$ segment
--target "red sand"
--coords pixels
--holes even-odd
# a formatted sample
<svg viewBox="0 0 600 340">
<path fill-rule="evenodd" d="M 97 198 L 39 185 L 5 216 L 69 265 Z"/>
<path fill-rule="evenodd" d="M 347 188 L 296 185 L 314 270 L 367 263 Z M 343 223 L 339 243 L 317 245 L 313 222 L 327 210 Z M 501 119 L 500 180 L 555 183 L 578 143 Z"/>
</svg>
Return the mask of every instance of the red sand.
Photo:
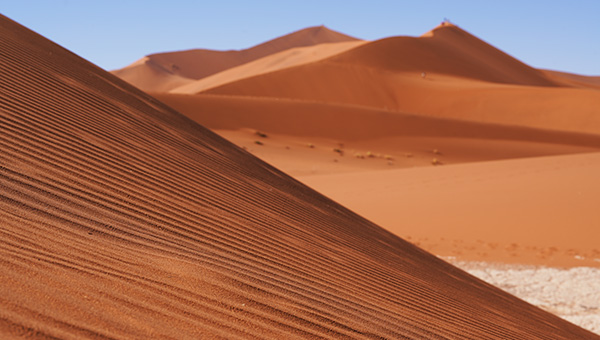
<svg viewBox="0 0 600 340">
<path fill-rule="evenodd" d="M 388 338 L 593 339 L 599 337 L 478 280 L 349 211 L 247 153 L 122 81 L 6 18 L 0 16 L 0 41 L 3 47 L 0 65 L 2 88 L 0 95 L 0 160 L 0 240 L 0 333 L 3 338 L 346 338 Z"/>
<path fill-rule="evenodd" d="M 190 82 L 269 55 L 297 47 L 309 46 L 326 43 L 334 43 L 356 41 L 358 39 L 331 30 L 323 26 L 312 27 L 295 32 L 247 49 L 236 51 L 219 51 L 200 49 L 155 54 L 147 56 L 129 66 L 122 69 L 113 71 L 114 74 L 146 91 L 166 91 L 182 85 L 186 82 Z"/>
<path fill-rule="evenodd" d="M 345 104 L 430 116 L 558 130 L 600 134 L 600 124 L 598 87 L 590 84 L 582 89 L 583 81 L 576 87 L 564 77 L 534 69 L 505 54 L 455 26 L 445 26 L 435 29 L 432 34 L 417 38 L 405 37 L 389 38 L 365 44 L 327 59 L 231 82 L 205 91 L 211 94 L 294 99 L 306 101 Z"/>
<path fill-rule="evenodd" d="M 380 171 L 301 177 L 302 181 L 345 206 L 400 236 L 408 239 L 436 254 L 466 260 L 536 264 L 555 266 L 587 266 L 600 267 L 600 248 L 597 241 L 600 235 L 597 225 L 600 213 L 595 203 L 600 199 L 600 183 L 596 179 L 600 169 L 600 153 L 521 159 L 459 165 L 389 171 Z"/>
<path fill-rule="evenodd" d="M 324 59 L 331 56 L 359 46 L 366 43 L 366 41 L 347 41 L 345 42 L 323 43 L 306 47 L 300 47 L 292 48 L 251 61 L 238 66 L 229 68 L 225 70 L 189 83 L 179 86 L 168 91 L 169 93 L 189 94 L 193 94 L 234 81 L 271 72 Z M 167 92 L 157 86 L 150 90 L 152 92 Z M 129 81 L 128 77 L 123 77 L 119 74 L 116 74 L 125 80 Z"/>
<path fill-rule="evenodd" d="M 532 190 L 526 201 L 513 204 L 505 192 L 480 209 L 482 213 L 460 210 L 481 201 L 482 192 L 502 193 L 507 184 L 499 178 L 514 178 L 511 168 L 518 165 L 543 169 L 547 164 L 539 158 L 527 163 L 512 162 L 517 158 L 572 154 L 599 151 L 600 116 L 596 77 L 585 77 L 559 72 L 533 69 L 456 27 L 445 25 L 419 38 L 399 37 L 370 42 L 321 61 L 306 60 L 296 66 L 248 77 L 247 73 L 277 59 L 268 57 L 219 74 L 219 81 L 224 82 L 230 76 L 231 83 L 194 96 L 152 93 L 159 99 L 287 173 L 293 175 L 377 223 L 439 255 L 454 256 L 460 259 L 560 266 L 600 265 L 600 248 L 579 241 L 600 238 L 589 226 L 597 217 L 587 203 L 597 200 L 593 193 L 564 207 L 555 200 L 547 200 L 545 190 Z M 387 172 L 383 170 L 472 163 L 505 159 L 505 166 L 494 167 L 499 183 L 489 183 L 482 189 L 472 184 L 478 196 L 460 195 L 452 201 L 460 206 L 444 204 L 452 191 L 461 192 L 460 187 L 449 187 L 441 194 L 429 187 L 416 189 L 423 198 L 405 206 L 404 214 L 417 226 L 424 225 L 428 228 L 405 228 L 395 206 L 399 195 L 412 202 L 410 194 L 398 187 L 405 176 L 417 182 L 432 169 Z M 556 186 L 572 182 L 573 173 L 555 172 L 545 186 L 553 197 L 568 197 L 569 187 Z M 563 218 L 554 218 L 553 214 L 539 211 L 563 211 Z M 581 183 L 594 183 L 594 178 L 581 175 Z M 535 178 L 523 177 L 522 189 Z M 440 214 L 427 214 L 430 204 Z M 256 131 L 267 133 L 268 139 L 257 136 Z M 527 226 L 536 232 L 523 234 Z M 498 229 L 505 238 L 496 239 Z M 415 218 L 410 211 L 421 211 Z M 418 70 L 427 70 L 423 78 Z M 498 211 L 508 212 L 497 218 Z M 574 223 L 567 231 L 564 225 Z M 575 173 L 585 170 L 575 167 Z"/>
</svg>

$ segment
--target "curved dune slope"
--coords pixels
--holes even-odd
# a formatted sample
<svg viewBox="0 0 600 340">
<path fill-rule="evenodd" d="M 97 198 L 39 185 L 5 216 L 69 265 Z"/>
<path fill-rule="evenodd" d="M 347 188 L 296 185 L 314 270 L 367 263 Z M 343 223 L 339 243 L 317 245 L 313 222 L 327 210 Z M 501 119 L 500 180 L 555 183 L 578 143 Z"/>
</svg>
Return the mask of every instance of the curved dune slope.
<svg viewBox="0 0 600 340">
<path fill-rule="evenodd" d="M 554 86 L 558 85 L 546 78 L 543 73 L 517 60 L 456 26 L 448 24 L 440 26 L 418 38 L 410 37 L 395 37 L 379 40 L 330 59 L 331 62 L 369 67 L 397 72 L 421 72 L 441 74 L 496 83 L 541 86 Z"/>
<path fill-rule="evenodd" d="M 180 76 L 165 68 L 151 59 L 150 57 L 145 57 L 127 67 L 118 70 L 112 71 L 113 74 L 122 79 L 123 79 L 144 91 L 151 91 L 166 92 L 171 89 L 179 87 L 193 82 L 194 80 Z"/>
<path fill-rule="evenodd" d="M 495 124 L 490 124 L 416 115 L 412 114 L 330 103 L 320 103 L 272 98 L 255 98 L 239 96 L 227 96 L 203 94 L 193 95 L 162 93 L 152 93 L 153 96 L 198 123 L 213 130 L 235 130 L 251 128 L 285 135 L 328 138 L 343 141 L 365 140 L 405 136 L 482 139 L 509 141 L 522 141 L 526 142 L 589 147 L 592 152 L 600 148 L 600 136 L 593 134 L 574 133 Z"/>
<path fill-rule="evenodd" d="M 200 49 L 152 54 L 122 69 L 113 71 L 114 74 L 134 85 L 146 91 L 166 91 L 184 84 L 172 81 L 174 77 L 184 78 L 190 81 L 197 80 L 222 71 L 260 58 L 292 48 L 315 45 L 325 43 L 332 43 L 357 41 L 357 39 L 329 29 L 323 26 L 307 28 L 266 42 L 247 49 L 236 51 L 219 51 Z"/>
<path fill-rule="evenodd" d="M 0 274 L 0 331 L 2 338 L 25 336 L 35 338 L 284 338 L 402 338 L 593 339 L 599 337 L 488 285 L 404 241 L 311 190 L 118 79 L 8 19 L 1 17 L 0 94 Z"/>
<path fill-rule="evenodd" d="M 556 81 L 557 82 L 561 82 L 569 86 L 583 88 L 600 89 L 600 76 L 585 76 L 581 75 L 549 70 L 541 70 L 547 77 Z"/>
<path fill-rule="evenodd" d="M 454 26 L 441 26 L 430 34 L 419 38 L 402 37 L 390 38 L 368 43 L 327 59 L 236 81 L 204 91 L 210 94 L 299 99 L 309 101 L 347 104 L 447 118 L 577 132 L 600 134 L 600 97 L 594 88 L 574 88 L 563 78 L 552 77 L 548 74 L 532 68 L 524 64 Z"/>
<path fill-rule="evenodd" d="M 366 41 L 347 41 L 349 42 L 325 43 L 312 46 L 292 48 L 234 67 L 201 79 L 179 86 L 168 91 L 169 93 L 189 94 L 193 94 L 228 83 L 242 79 L 283 69 L 316 61 L 321 60 L 367 43 Z M 156 90 L 159 93 L 164 91 Z"/>
</svg>

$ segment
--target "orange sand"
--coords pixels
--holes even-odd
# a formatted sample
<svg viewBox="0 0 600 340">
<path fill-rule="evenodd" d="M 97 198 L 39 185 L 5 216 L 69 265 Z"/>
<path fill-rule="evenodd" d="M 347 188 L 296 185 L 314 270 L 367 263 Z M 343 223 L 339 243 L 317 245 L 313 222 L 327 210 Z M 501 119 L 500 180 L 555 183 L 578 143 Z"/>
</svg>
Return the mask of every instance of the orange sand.
<svg viewBox="0 0 600 340">
<path fill-rule="evenodd" d="M 302 177 L 302 181 L 347 207 L 398 235 L 406 238 L 430 251 L 443 256 L 451 256 L 465 260 L 494 261 L 563 266 L 600 266 L 600 248 L 597 241 L 600 235 L 597 226 L 600 214 L 595 203 L 600 199 L 600 184 L 596 179 L 600 166 L 600 153 L 508 160 L 471 164 L 388 171 L 375 171 Z"/>
<path fill-rule="evenodd" d="M 247 49 L 236 51 L 219 51 L 199 49 L 175 52 L 154 54 L 143 58 L 122 69 L 113 71 L 114 74 L 146 91 L 166 91 L 194 81 L 275 53 L 298 47 L 310 46 L 327 43 L 335 43 L 357 41 L 357 39 L 331 30 L 323 26 L 304 29 Z"/>
<path fill-rule="evenodd" d="M 2 148 L 0 174 L 0 337 L 5 338 L 364 338 L 398 338 L 594 339 L 595 335 L 493 287 L 427 253 L 326 198 L 124 82 L 4 17 L 0 17 L 0 40 L 3 50 L 0 65 L 2 88 L 0 95 L 0 144 Z"/>
<path fill-rule="evenodd" d="M 553 71 L 534 69 L 453 25 L 442 25 L 418 38 L 398 37 L 369 42 L 320 60 L 298 57 L 293 67 L 264 68 L 279 58 L 274 55 L 220 73 L 215 84 L 209 77 L 180 88 L 179 93 L 203 92 L 197 95 L 178 95 L 154 92 L 157 98 L 286 172 L 298 178 L 403 237 L 410 237 L 414 242 L 439 255 L 456 256 L 461 259 L 561 266 L 598 265 L 600 248 L 578 241 L 598 239 L 589 226 L 597 218 L 592 210 L 583 208 L 596 197 L 585 197 L 582 202 L 572 202 L 566 209 L 559 201 L 547 200 L 546 194 L 566 198 L 563 186 L 585 168 L 575 168 L 573 173 L 556 172 L 544 187 L 552 193 L 533 189 L 525 202 L 511 204 L 507 198 L 498 198 L 481 209 L 482 213 L 465 211 L 444 203 L 452 191 L 463 192 L 456 186 L 439 195 L 433 188 L 418 189 L 425 198 L 417 200 L 419 208 L 406 204 L 413 211 L 429 211 L 429 195 L 443 197 L 435 206 L 441 217 L 435 218 L 423 213 L 411 219 L 429 227 L 406 229 L 393 227 L 404 219 L 398 218 L 393 204 L 402 193 L 399 183 L 405 183 L 402 177 L 434 170 L 399 171 L 404 168 L 430 167 L 434 164 L 451 165 L 503 160 L 495 171 L 510 179 L 511 168 L 521 163 L 511 160 L 532 157 L 599 152 L 600 118 L 600 101 L 598 77 L 588 77 Z M 481 201 L 480 196 L 458 195 L 453 203 Z M 498 179 L 497 188 L 491 182 L 484 192 L 495 192 L 509 184 Z M 546 166 L 539 158 L 523 166 L 534 168 Z M 513 191 L 523 188 L 534 179 L 525 177 Z M 539 211 L 562 211 L 563 218 L 555 218 L 551 213 L 543 214 Z M 529 225 L 537 230 L 525 237 L 522 232 Z M 564 228 L 574 222 L 575 237 Z M 326 55 L 320 44 L 310 50 Z M 505 210 L 511 212 L 501 218 L 491 216 Z M 595 179 L 581 175 L 582 185 Z M 267 133 L 268 138 L 257 137 L 256 131 Z M 501 240 L 491 230 L 500 231 L 505 238 Z M 280 56 L 295 55 L 291 50 L 282 52 Z M 370 187 L 377 194 L 367 195 Z M 548 239 L 536 236 L 543 233 Z"/>
</svg>

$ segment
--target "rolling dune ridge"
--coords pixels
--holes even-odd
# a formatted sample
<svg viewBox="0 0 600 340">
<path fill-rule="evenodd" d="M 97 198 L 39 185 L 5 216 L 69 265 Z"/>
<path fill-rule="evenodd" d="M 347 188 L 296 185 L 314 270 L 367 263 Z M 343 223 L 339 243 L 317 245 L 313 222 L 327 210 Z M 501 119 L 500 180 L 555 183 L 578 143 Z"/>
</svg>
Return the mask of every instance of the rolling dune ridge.
<svg viewBox="0 0 600 340">
<path fill-rule="evenodd" d="M 0 288 L 0 332 L 3 338 L 200 338 L 395 338 L 595 339 L 599 337 L 473 277 L 351 212 L 124 82 L 6 18 L 0 16 L 0 85 L 0 162 Z"/>
</svg>

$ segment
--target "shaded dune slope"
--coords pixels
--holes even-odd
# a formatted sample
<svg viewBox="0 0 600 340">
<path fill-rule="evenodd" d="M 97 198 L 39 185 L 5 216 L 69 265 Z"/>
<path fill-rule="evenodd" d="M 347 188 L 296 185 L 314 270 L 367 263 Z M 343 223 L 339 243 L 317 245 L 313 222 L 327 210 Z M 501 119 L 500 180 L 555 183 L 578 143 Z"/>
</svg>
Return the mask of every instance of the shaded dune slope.
<svg viewBox="0 0 600 340">
<path fill-rule="evenodd" d="M 498 83 L 540 86 L 553 86 L 558 85 L 545 77 L 543 73 L 523 63 L 479 39 L 456 26 L 448 24 L 438 27 L 420 37 L 395 37 L 379 40 L 329 59 L 331 62 L 358 65 L 398 72 L 419 72 L 434 73 Z"/>
<path fill-rule="evenodd" d="M 332 43 L 323 43 L 316 45 L 292 48 L 260 58 L 250 62 L 234 67 L 228 69 L 212 75 L 172 89 L 167 92 L 194 94 L 205 90 L 214 87 L 238 80 L 287 68 L 323 59 L 356 47 L 367 42 L 358 40 L 359 41 L 352 41 Z M 154 92 L 165 92 L 158 89 Z"/>
<path fill-rule="evenodd" d="M 292 48 L 328 43 L 357 41 L 357 39 L 329 29 L 323 26 L 308 28 L 288 34 L 244 50 L 234 51 L 220 51 L 200 49 L 152 54 L 122 69 L 113 71 L 115 75 L 146 91 L 166 91 L 184 84 L 175 80 L 182 78 L 190 81 L 200 79 L 233 67 L 279 52 Z"/>
<path fill-rule="evenodd" d="M 592 339 L 596 336 L 486 284 L 398 238 L 281 173 L 129 85 L 4 17 L 0 17 L 0 81 L 2 85 L 0 95 L 0 188 L 0 332 L 3 338 L 21 336 L 41 338 L 197 338 L 204 335 L 219 338 L 405 338 Z"/>
<path fill-rule="evenodd" d="M 423 116 L 355 106 L 281 99 L 201 94 L 195 96 L 164 93 L 151 93 L 154 97 L 174 108 L 196 122 L 211 129 L 236 130 L 246 128 L 253 128 L 270 132 L 295 136 L 331 138 L 345 141 L 373 139 L 395 136 L 410 136 L 521 141 L 591 147 L 596 148 L 600 147 L 600 135 L 547 130 L 516 126 L 511 126 Z"/>
<path fill-rule="evenodd" d="M 209 92 L 216 93 L 241 94 L 286 97 L 313 98 L 319 100 L 327 100 L 327 94 L 331 97 L 330 101 L 346 101 L 357 104 L 397 104 L 398 94 L 393 89 L 394 73 L 418 75 L 430 73 L 473 80 L 505 84 L 537 86 L 559 86 L 542 72 L 526 65 L 521 62 L 453 25 L 439 27 L 421 37 L 393 37 L 371 42 L 321 61 L 299 66 L 295 68 L 226 84 Z M 282 81 L 288 81 L 289 85 L 281 88 Z M 313 78 L 322 74 L 320 83 Z M 377 82 L 384 85 L 377 86 Z M 309 87 L 316 87 L 311 91 Z"/>
<path fill-rule="evenodd" d="M 398 37 L 371 42 L 323 60 L 236 81 L 206 90 L 208 94 L 279 98 L 353 105 L 432 116 L 474 121 L 596 134 L 600 133 L 600 96 L 590 80 L 576 87 L 574 81 L 532 68 L 511 57 L 455 26 L 448 25 L 439 27 L 420 38 Z"/>
<path fill-rule="evenodd" d="M 557 82 L 560 82 L 568 85 L 569 86 L 583 88 L 600 89 L 600 76 L 587 76 L 558 71 L 546 70 L 541 70 L 548 78 L 553 79 Z"/>
</svg>

